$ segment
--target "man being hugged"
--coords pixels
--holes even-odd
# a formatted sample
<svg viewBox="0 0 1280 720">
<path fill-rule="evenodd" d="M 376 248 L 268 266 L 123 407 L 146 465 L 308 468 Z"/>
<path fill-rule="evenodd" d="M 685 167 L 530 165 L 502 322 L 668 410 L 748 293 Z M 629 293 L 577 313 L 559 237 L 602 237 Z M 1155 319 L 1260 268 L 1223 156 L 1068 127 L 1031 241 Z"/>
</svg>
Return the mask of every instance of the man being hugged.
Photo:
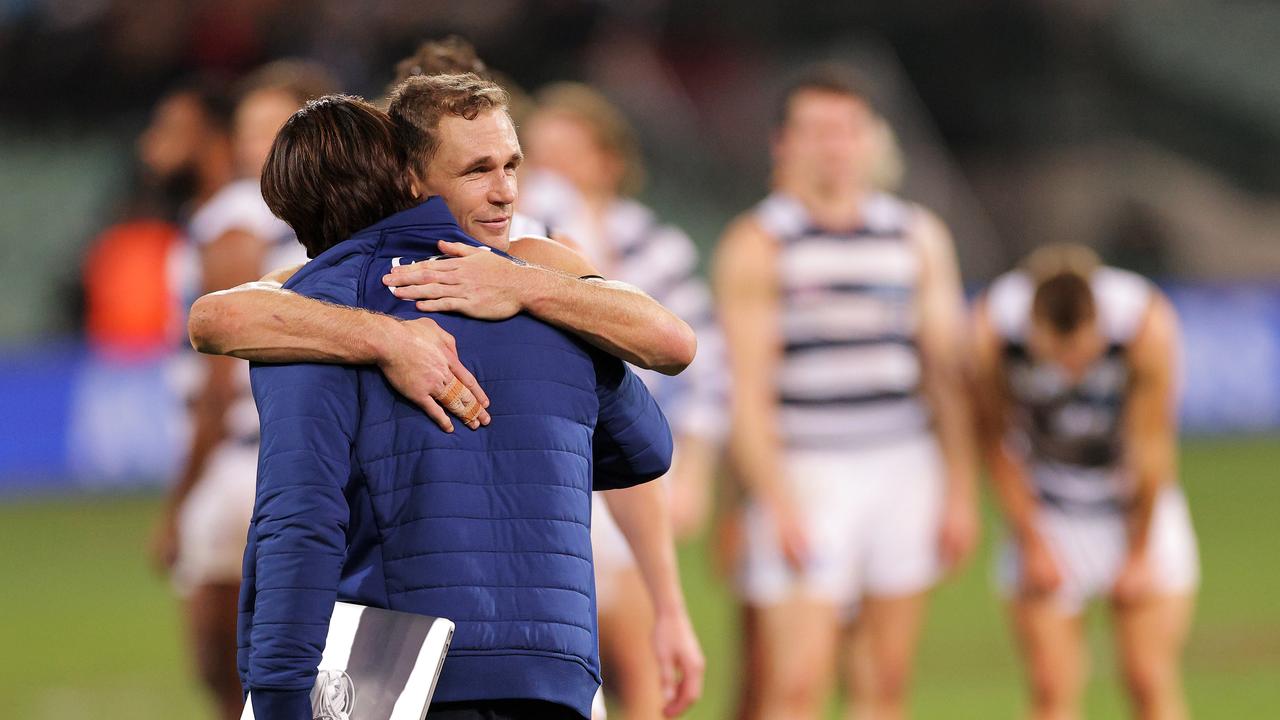
<svg viewBox="0 0 1280 720">
<path fill-rule="evenodd" d="M 462 361 L 485 387 L 493 409 L 491 424 L 481 432 L 443 433 L 409 399 L 395 392 L 375 365 L 256 364 L 251 372 L 263 430 L 257 501 L 249 537 L 241 602 L 241 670 L 258 718 L 311 718 L 309 697 L 334 600 L 451 618 L 458 628 L 437 689 L 432 718 L 586 718 L 600 682 L 589 524 L 591 490 L 638 484 L 667 472 L 672 442 L 666 421 L 637 378 L 616 359 L 524 313 L 492 323 L 449 314 L 431 315 L 456 340 Z M 439 256 L 437 240 L 481 246 L 462 232 L 439 197 L 420 202 L 391 122 L 380 111 L 354 98 L 328 97 L 303 109 L 282 128 L 264 170 L 263 193 L 272 210 L 291 225 L 313 259 L 285 285 L 300 295 L 404 318 L 423 314 L 388 290 L 381 279 L 391 268 Z M 449 111 L 465 118 L 502 105 L 501 90 L 489 84 L 460 83 Z"/>
</svg>

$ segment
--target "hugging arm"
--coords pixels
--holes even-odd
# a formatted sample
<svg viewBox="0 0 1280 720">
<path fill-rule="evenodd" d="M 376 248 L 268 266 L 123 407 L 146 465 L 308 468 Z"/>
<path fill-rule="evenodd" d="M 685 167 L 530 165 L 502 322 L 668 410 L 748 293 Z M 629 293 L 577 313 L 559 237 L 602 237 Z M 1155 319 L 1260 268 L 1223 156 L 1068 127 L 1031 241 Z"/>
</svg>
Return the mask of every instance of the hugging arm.
<svg viewBox="0 0 1280 720">
<path fill-rule="evenodd" d="M 460 243 L 439 242 L 440 250 L 454 257 L 430 263 L 422 263 L 394 268 L 384 280 L 400 298 L 417 301 L 418 309 L 430 312 L 456 312 L 485 319 L 503 319 L 523 311 L 543 321 L 574 334 L 598 348 L 639 367 L 676 375 L 691 363 L 696 351 L 696 339 L 689 325 L 645 293 L 628 284 L 596 278 L 584 280 L 582 276 L 599 274 L 581 256 L 562 244 L 527 237 L 512 244 L 512 255 L 533 264 L 511 264 L 488 250 Z"/>
<path fill-rule="evenodd" d="M 454 428 L 448 412 L 462 419 L 480 410 L 468 427 L 475 428 L 488 423 L 488 398 L 471 373 L 460 363 L 453 338 L 428 317 L 405 322 L 389 316 L 315 300 L 281 288 L 280 282 L 287 279 L 297 267 L 277 271 L 258 281 L 203 296 L 192 307 L 188 323 L 192 347 L 203 353 L 235 357 L 258 362 L 311 362 L 355 365 L 376 364 L 395 388 L 418 405 L 446 432 Z M 456 381 L 466 388 L 460 395 L 451 395 L 450 389 Z"/>
</svg>

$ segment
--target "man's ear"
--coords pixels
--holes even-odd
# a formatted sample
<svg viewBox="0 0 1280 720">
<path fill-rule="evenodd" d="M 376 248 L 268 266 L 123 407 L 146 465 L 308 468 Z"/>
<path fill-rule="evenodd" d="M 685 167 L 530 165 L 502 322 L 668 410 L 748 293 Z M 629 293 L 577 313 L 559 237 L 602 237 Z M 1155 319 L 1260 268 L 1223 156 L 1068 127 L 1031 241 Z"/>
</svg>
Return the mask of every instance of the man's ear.
<svg viewBox="0 0 1280 720">
<path fill-rule="evenodd" d="M 422 199 L 426 194 L 424 190 L 425 184 L 419 177 L 415 170 L 408 170 L 408 179 L 409 189 L 412 195 L 416 199 Z"/>
</svg>

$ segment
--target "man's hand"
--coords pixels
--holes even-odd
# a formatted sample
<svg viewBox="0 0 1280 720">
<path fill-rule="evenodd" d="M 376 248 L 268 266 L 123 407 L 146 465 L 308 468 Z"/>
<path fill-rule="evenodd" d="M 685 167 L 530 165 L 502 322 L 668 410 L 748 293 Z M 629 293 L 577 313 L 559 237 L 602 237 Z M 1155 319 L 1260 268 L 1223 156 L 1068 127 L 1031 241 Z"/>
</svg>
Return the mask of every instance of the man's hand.
<svg viewBox="0 0 1280 720">
<path fill-rule="evenodd" d="M 179 540 L 177 511 L 167 506 L 153 531 L 150 540 L 150 549 L 151 557 L 155 570 L 163 575 L 171 572 L 177 560 L 179 548 Z"/>
<path fill-rule="evenodd" d="M 953 497 L 947 498 L 942 517 L 939 536 L 939 554 L 944 567 L 951 573 L 965 566 L 977 546 L 980 533 L 980 522 L 975 498 L 969 497 Z"/>
<path fill-rule="evenodd" d="M 809 538 L 794 502 L 787 498 L 777 498 L 766 503 L 766 509 L 773 524 L 779 545 L 788 564 L 794 571 L 800 572 L 809 564 L 811 553 Z"/>
<path fill-rule="evenodd" d="M 448 413 L 454 414 L 473 430 L 491 421 L 487 409 L 490 401 L 473 376 L 461 363 L 458 357 L 454 338 L 429 317 L 397 323 L 396 330 L 380 354 L 378 365 L 387 379 L 396 390 L 423 409 L 430 418 L 446 432 L 452 432 L 453 425 Z"/>
<path fill-rule="evenodd" d="M 676 717 L 685 711 L 701 696 L 705 669 L 705 659 L 687 613 L 684 609 L 657 613 L 655 619 L 653 640 L 655 653 L 659 664 L 660 678 L 666 717 Z"/>
<path fill-rule="evenodd" d="M 1113 598 L 1117 603 L 1126 604 L 1139 602 L 1151 594 L 1153 587 L 1153 578 L 1149 562 L 1144 554 L 1130 554 L 1126 559 L 1112 591 Z"/>
<path fill-rule="evenodd" d="M 391 272 L 383 277 L 383 281 L 398 298 L 417 301 L 417 308 L 425 312 L 457 312 L 476 319 L 501 320 L 509 318 L 523 310 L 528 286 L 535 278 L 533 272 L 546 272 L 519 265 L 493 254 L 490 250 L 461 243 L 439 241 L 440 251 L 454 257 L 392 268 Z"/>
<path fill-rule="evenodd" d="M 1031 596 L 1041 596 L 1051 594 L 1059 588 L 1062 582 L 1062 576 L 1056 560 L 1043 540 L 1036 536 L 1030 536 L 1021 542 L 1022 578 L 1022 591 Z"/>
</svg>

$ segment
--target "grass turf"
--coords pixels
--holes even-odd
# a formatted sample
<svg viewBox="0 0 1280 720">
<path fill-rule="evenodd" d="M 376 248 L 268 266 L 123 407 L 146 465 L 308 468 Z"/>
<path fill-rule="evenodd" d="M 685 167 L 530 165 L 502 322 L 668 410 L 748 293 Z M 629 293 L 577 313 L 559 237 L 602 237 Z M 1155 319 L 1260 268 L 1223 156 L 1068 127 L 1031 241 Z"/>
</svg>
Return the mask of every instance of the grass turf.
<svg viewBox="0 0 1280 720">
<path fill-rule="evenodd" d="M 207 718 L 212 716 L 190 672 L 177 605 L 164 582 L 149 571 L 144 548 L 158 504 L 154 497 L 77 497 L 0 503 L 0 695 L 6 699 L 5 716 L 31 720 Z M 1184 447 L 1182 474 L 1200 539 L 1204 582 L 1186 661 L 1187 687 L 1193 711 L 1197 717 L 1268 717 L 1280 703 L 1280 578 L 1274 554 L 1280 549 L 1274 515 L 1280 503 L 1280 439 L 1191 440 Z M 988 521 L 980 554 L 967 571 L 937 592 L 931 605 L 915 686 L 914 715 L 923 718 L 1008 718 L 1022 714 L 1022 683 L 1003 615 L 990 590 L 991 547 L 999 529 Z M 711 720 L 729 717 L 737 661 L 736 617 L 728 592 L 713 572 L 705 543 L 695 543 L 681 552 L 686 592 L 709 663 L 706 696 L 687 717 Z M 1087 702 L 1089 718 L 1125 717 L 1104 612 L 1093 611 L 1090 624 L 1094 664 Z"/>
</svg>

